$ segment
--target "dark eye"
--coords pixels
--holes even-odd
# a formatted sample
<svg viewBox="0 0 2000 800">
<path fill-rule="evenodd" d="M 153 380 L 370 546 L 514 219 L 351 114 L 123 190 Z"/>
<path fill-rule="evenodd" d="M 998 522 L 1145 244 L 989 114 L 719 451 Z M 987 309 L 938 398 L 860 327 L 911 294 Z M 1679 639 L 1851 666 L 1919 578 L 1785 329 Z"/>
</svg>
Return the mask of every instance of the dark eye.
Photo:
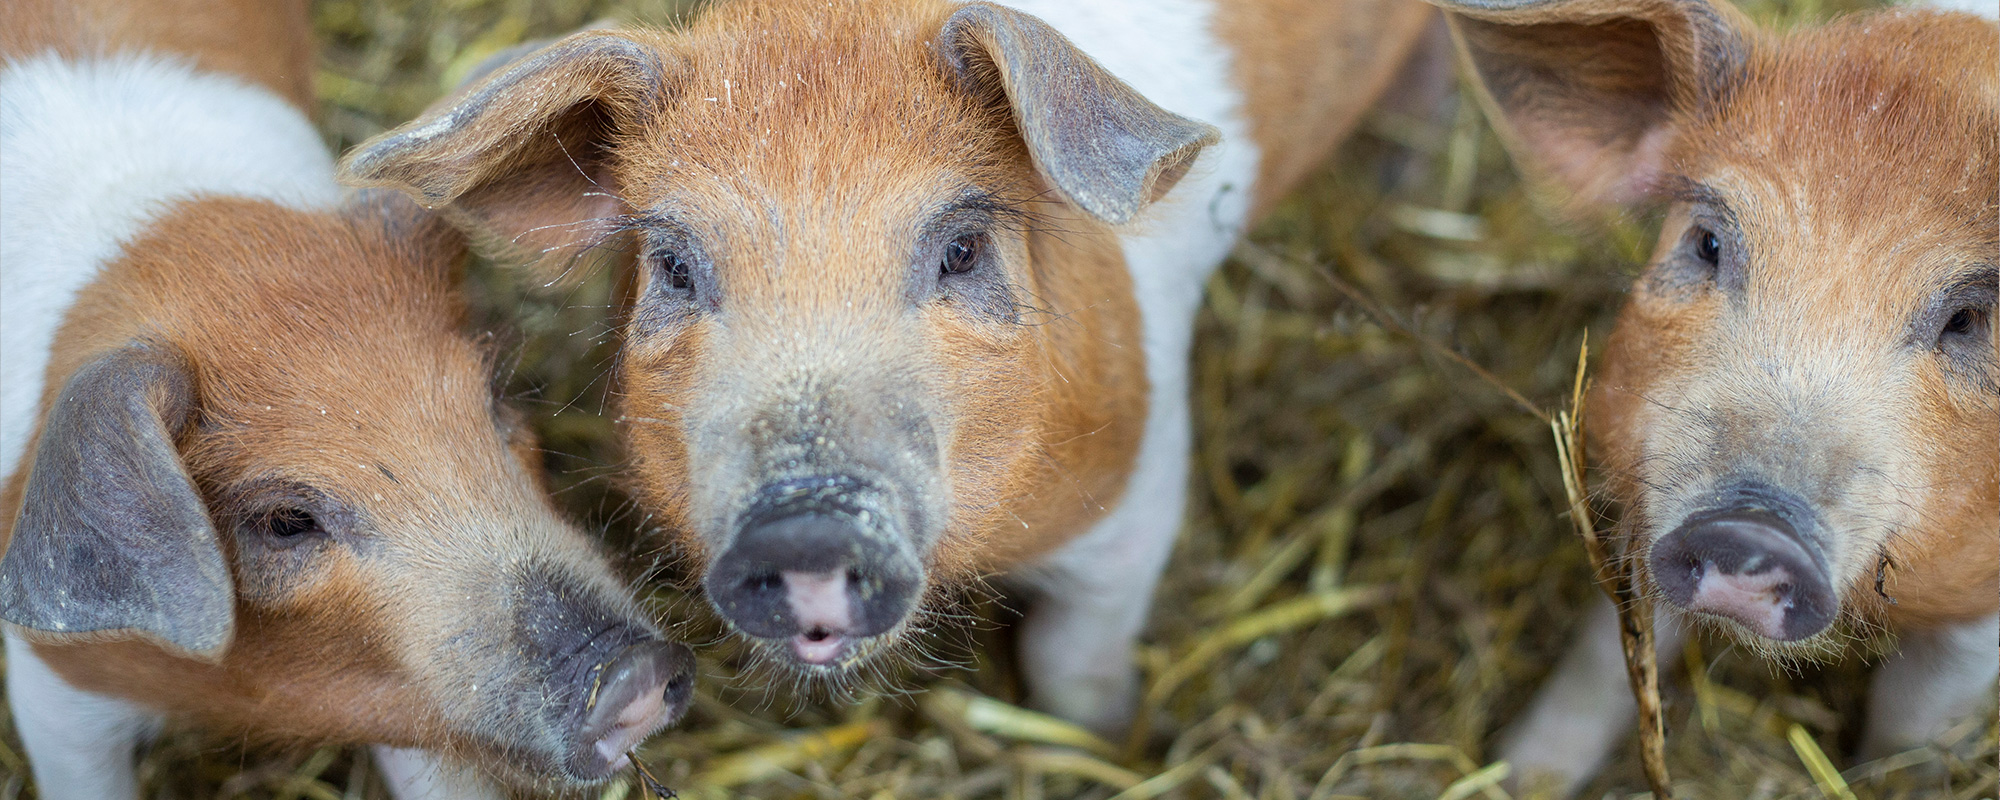
<svg viewBox="0 0 2000 800">
<path fill-rule="evenodd" d="M 267 516 L 262 523 L 261 527 L 264 533 L 277 539 L 293 539 L 320 531 L 321 526 L 311 513 L 297 508 L 280 508 Z"/>
<path fill-rule="evenodd" d="M 657 252 L 651 257 L 656 279 L 670 290 L 677 291 L 688 291 L 693 288 L 692 269 L 678 254 L 670 252 Z"/>
<path fill-rule="evenodd" d="M 1693 232 L 1695 253 L 1701 260 L 1711 265 L 1719 265 L 1722 245 L 1718 237 L 1714 232 L 1704 228 L 1696 228 Z"/>
<path fill-rule="evenodd" d="M 1973 325 L 1979 323 L 1973 315 L 1979 313 L 1971 308 L 1961 308 L 1948 320 L 1944 320 L 1944 334 L 1970 334 Z"/>
<path fill-rule="evenodd" d="M 1957 309 L 1945 322 L 1939 334 L 1939 345 L 1943 346 L 1956 339 L 1964 339 L 1983 335 L 1984 326 L 1990 312 L 1985 308 L 1969 306 Z"/>
<path fill-rule="evenodd" d="M 957 238 L 945 246 L 940 267 L 941 273 L 945 275 L 965 274 L 976 267 L 979 260 L 982 236 L 974 235 L 965 235 Z"/>
</svg>

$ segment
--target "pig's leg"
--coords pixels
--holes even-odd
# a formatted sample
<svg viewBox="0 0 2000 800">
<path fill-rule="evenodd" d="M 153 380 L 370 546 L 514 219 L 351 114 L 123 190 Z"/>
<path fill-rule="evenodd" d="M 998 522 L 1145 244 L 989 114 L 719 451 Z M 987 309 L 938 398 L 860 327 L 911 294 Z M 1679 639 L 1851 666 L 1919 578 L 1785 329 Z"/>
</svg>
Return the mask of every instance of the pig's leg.
<svg viewBox="0 0 2000 800">
<path fill-rule="evenodd" d="M 1859 756 L 1866 761 L 1930 742 L 1957 721 L 1983 707 L 2000 673 L 2000 616 L 1991 616 L 1973 623 L 1927 631 L 1906 632 L 1899 637 L 1898 651 L 1883 663 L 1872 680 L 1867 726 Z"/>
<path fill-rule="evenodd" d="M 503 800 L 507 795 L 474 768 L 447 763 L 430 751 L 377 745 L 371 748 L 375 763 L 396 800 Z"/>
<path fill-rule="evenodd" d="M 78 689 L 61 679 L 35 654 L 27 642 L 9 631 L 5 636 L 7 690 L 16 728 L 26 749 L 40 798 L 47 800 L 113 800 L 138 797 L 134 755 L 139 744 L 158 730 L 160 715 L 126 701 Z"/>
<path fill-rule="evenodd" d="M 1575 641 L 1523 715 L 1502 735 L 1499 758 L 1510 763 L 1519 786 L 1552 789 L 1557 797 L 1569 797 L 1599 770 L 1614 749 L 1631 738 L 1636 709 L 1625 667 L 1616 614 L 1610 602 L 1598 595 Z M 1685 628 L 1669 614 L 1655 611 L 1656 654 L 1678 653 L 1685 637 Z M 1664 654 L 1659 660 L 1664 674 L 1670 661 Z"/>
<path fill-rule="evenodd" d="M 1135 642 L 1146 621 L 1152 597 L 1180 529 L 1186 497 L 1187 463 L 1191 437 L 1187 404 L 1161 401 L 1175 397 L 1173 385 L 1154 396 L 1159 413 L 1148 421 L 1148 433 L 1123 501 L 1085 535 L 1065 545 L 1025 574 L 1040 591 L 1025 617 L 1020 643 L 1024 673 L 1034 706 L 1108 735 L 1118 733 L 1130 722 L 1136 702 L 1137 671 L 1133 656 Z M 1184 376 L 1176 386 L 1184 397 Z"/>
</svg>

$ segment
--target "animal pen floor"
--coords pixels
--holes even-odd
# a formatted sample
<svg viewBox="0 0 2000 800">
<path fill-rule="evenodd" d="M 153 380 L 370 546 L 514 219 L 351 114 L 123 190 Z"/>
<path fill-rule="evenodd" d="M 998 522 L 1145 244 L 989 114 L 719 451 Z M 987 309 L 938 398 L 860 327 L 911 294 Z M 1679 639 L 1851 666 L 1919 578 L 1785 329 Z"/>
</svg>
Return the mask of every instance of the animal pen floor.
<svg viewBox="0 0 2000 800">
<path fill-rule="evenodd" d="M 701 691 L 688 720 L 643 750 L 657 775 L 687 798 L 1256 798 L 1262 800 L 1502 797 L 1487 749 L 1496 729 L 1519 712 L 1565 646 L 1594 587 L 1565 507 L 1549 425 L 1434 345 L 1459 353 L 1544 410 L 1564 401 L 1584 334 L 1599 343 L 1651 243 L 1657 220 L 1622 219 L 1606 230 L 1554 225 L 1533 203 L 1474 105 L 1453 96 L 1435 120 L 1375 114 L 1329 166 L 1261 225 L 1211 284 L 1194 355 L 1198 453 L 1191 513 L 1142 650 L 1152 737 L 1134 754 L 1008 704 L 1018 698 L 1004 598 L 967 600 L 972 625 L 937 632 L 929 644 L 946 667 L 883 676 L 866 699 L 809 697 L 740 665 L 698 599 L 671 588 L 671 562 L 632 534 L 644 522 L 615 491 L 601 367 L 609 364 L 604 271 L 570 291 L 535 292 L 501 268 L 475 264 L 472 284 L 519 402 L 538 413 L 566 507 L 596 524 L 636 562 L 661 564 L 657 607 L 702 654 Z M 1680 797 L 1721 799 L 1842 797 L 1807 765 L 1830 754 L 1855 798 L 1993 798 L 2000 731 L 1989 712 L 1950 736 L 1957 746 L 1870 765 L 1848 766 L 1867 673 L 1860 663 L 1781 670 L 1714 639 L 1688 648 L 1665 684 L 1670 763 Z M 605 17 L 669 21 L 680 11 L 672 0 L 319 0 L 321 126 L 342 150 L 415 114 L 488 53 Z M 386 798 L 360 749 L 272 750 L 197 732 L 170 729 L 142 758 L 147 798 Z M 1752 15 L 1779 26 L 1823 17 L 1848 0 L 1753 0 Z M 1629 742 L 1587 796 L 1644 796 L 1635 749 Z M 19 739 L 6 727 L 0 734 L 0 800 L 29 796 Z M 639 788 L 619 782 L 600 796 L 639 800 Z M 1394 318 L 1386 325 L 1356 295 Z"/>
</svg>

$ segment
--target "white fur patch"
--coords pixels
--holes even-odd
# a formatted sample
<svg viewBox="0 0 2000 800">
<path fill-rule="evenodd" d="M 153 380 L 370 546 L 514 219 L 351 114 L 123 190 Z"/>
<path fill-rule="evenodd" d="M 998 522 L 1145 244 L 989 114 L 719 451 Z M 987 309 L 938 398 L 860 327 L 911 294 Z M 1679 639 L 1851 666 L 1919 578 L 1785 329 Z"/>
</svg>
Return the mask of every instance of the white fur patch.
<svg viewBox="0 0 2000 800">
<path fill-rule="evenodd" d="M 1085 3 L 1068 0 L 1007 0 L 1007 4 L 1048 22 L 1109 71 L 1164 109 L 1217 126 L 1222 141 L 1205 151 L 1181 182 L 1120 236 L 1141 315 L 1150 390 L 1149 413 L 1136 467 L 1122 501 L 1092 532 L 1146 531 L 1172 539 L 1183 511 L 1188 440 L 1188 362 L 1193 323 L 1207 279 L 1226 257 L 1246 225 L 1259 155 L 1251 141 L 1239 91 L 1234 86 L 1230 51 L 1211 28 L 1212 4 L 1201 0 L 1113 0 Z"/>
<path fill-rule="evenodd" d="M 471 767 L 448 763 L 430 751 L 376 745 L 371 750 L 378 769 L 396 800 L 500 800 L 507 796 Z"/>
<path fill-rule="evenodd" d="M 51 670 L 12 630 L 5 632 L 6 682 L 9 703 L 41 797 L 47 800 L 97 800 L 101 798 L 129 798 L 137 796 L 138 788 L 134 768 L 134 751 L 139 742 L 157 730 L 161 719 L 154 713 L 120 699 L 72 688 Z"/>
<path fill-rule="evenodd" d="M 51 54 L 7 62 L 0 74 L 0 470 L 14 470 L 33 428 L 54 333 L 77 294 L 128 241 L 177 199 L 202 194 L 259 198 L 301 207 L 328 207 L 340 199 L 328 150 L 304 114 L 273 93 L 230 77 L 199 73 L 183 63 L 155 56 L 128 54 L 80 62 L 67 61 Z"/>
<path fill-rule="evenodd" d="M 1943 10 L 1969 12 L 1990 19 L 2000 20 L 2000 0 L 1914 0 L 1907 5 L 1922 7 L 1927 7 Z"/>
<path fill-rule="evenodd" d="M 1213 3 L 1206 0 L 1002 0 L 1005 4 L 1042 18 L 1105 68 L 1159 106 L 1219 128 L 1222 141 L 1206 150 L 1175 188 L 1120 233 L 1141 319 L 1149 387 L 1148 416 L 1134 469 L 1120 502 L 1088 532 L 1047 557 L 1029 572 L 1055 598 L 1030 612 L 1024 649 L 1031 686 L 1044 708 L 1095 726 L 1115 725 L 1128 709 L 1133 680 L 1129 653 L 1184 517 L 1190 452 L 1189 363 L 1193 326 L 1207 280 L 1230 252 L 1246 226 L 1259 160 L 1234 80 L 1232 52 L 1212 29 Z"/>
</svg>

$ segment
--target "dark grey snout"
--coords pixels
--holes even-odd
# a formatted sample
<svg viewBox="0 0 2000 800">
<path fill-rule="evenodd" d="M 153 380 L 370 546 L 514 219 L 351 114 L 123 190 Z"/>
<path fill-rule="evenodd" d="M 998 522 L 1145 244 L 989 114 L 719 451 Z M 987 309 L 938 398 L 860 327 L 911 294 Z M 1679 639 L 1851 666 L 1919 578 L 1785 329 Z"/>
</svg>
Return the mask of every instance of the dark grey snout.
<svg viewBox="0 0 2000 800">
<path fill-rule="evenodd" d="M 1763 637 L 1780 641 L 1798 641 L 1822 633 L 1837 616 L 1839 605 L 1822 552 L 1799 528 L 1810 524 L 1811 514 L 1798 502 L 1773 493 L 1760 492 L 1694 515 L 1653 545 L 1649 561 L 1651 574 L 1670 602 L 1687 610 L 1731 619 Z"/>
<path fill-rule="evenodd" d="M 923 570 L 909 547 L 878 515 L 840 504 L 812 503 L 782 504 L 751 517 L 722 555 L 711 566 L 705 584 L 712 602 L 739 630 L 759 638 L 787 641 L 793 654 L 807 664 L 826 665 L 839 661 L 852 642 L 891 631 L 908 616 L 923 586 Z"/>
<path fill-rule="evenodd" d="M 625 765 L 627 753 L 653 733 L 679 719 L 686 710 L 692 693 L 694 660 L 691 652 L 683 645 L 651 637 L 623 648 L 612 658 L 593 669 L 580 723 L 573 738 L 572 771 L 583 778 L 607 777 Z"/>
<path fill-rule="evenodd" d="M 538 680 L 521 684 L 516 699 L 540 724 L 524 727 L 516 721 L 497 733 L 503 741 L 536 742 L 534 747 L 507 747 L 532 763 L 520 764 L 534 772 L 559 774 L 573 781 L 598 782 L 625 768 L 628 752 L 648 737 L 678 720 L 687 709 L 694 681 L 694 658 L 689 648 L 661 637 L 630 603 L 556 570 L 535 570 L 523 582 L 516 606 L 515 667 L 540 676 Z"/>
</svg>

